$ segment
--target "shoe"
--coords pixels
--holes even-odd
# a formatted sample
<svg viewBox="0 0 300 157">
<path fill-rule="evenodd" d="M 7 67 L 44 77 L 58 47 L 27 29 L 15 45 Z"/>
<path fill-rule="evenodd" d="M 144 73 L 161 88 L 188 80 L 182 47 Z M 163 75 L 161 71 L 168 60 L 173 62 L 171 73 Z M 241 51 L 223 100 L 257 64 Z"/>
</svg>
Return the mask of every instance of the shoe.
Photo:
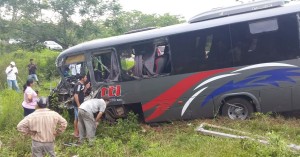
<svg viewBox="0 0 300 157">
<path fill-rule="evenodd" d="M 72 145 L 77 146 L 81 146 L 82 144 L 82 142 L 78 141 Z"/>
</svg>

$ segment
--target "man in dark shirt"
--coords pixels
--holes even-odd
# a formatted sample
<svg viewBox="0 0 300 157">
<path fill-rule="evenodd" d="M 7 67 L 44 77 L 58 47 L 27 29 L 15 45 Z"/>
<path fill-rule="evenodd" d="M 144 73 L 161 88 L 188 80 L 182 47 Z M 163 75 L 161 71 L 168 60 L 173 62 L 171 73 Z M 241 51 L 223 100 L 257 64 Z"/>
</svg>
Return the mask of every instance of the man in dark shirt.
<svg viewBox="0 0 300 157">
<path fill-rule="evenodd" d="M 78 109 L 83 102 L 84 101 L 85 93 L 88 88 L 90 88 L 90 83 L 84 85 L 87 80 L 87 76 L 85 75 L 79 75 L 78 77 L 79 81 L 75 84 L 74 89 L 74 96 L 73 100 L 74 112 L 75 117 L 74 118 L 74 135 L 75 137 L 79 137 L 78 122 Z"/>
<path fill-rule="evenodd" d="M 27 67 L 28 67 L 29 76 L 28 74 L 28 79 L 34 79 L 37 83 L 39 86 L 38 76 L 37 78 L 36 72 L 37 68 L 36 64 L 33 63 L 33 59 L 30 59 L 30 65 L 29 63 Z"/>
</svg>

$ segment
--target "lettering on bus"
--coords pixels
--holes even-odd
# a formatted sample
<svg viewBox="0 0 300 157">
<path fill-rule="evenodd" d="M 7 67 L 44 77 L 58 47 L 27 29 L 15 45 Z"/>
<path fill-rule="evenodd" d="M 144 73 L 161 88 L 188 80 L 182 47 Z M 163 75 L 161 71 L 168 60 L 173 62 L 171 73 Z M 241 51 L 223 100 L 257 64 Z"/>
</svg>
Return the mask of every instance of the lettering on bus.
<svg viewBox="0 0 300 157">
<path fill-rule="evenodd" d="M 115 85 L 117 86 L 113 86 L 103 87 L 101 89 L 101 97 L 105 96 L 103 95 L 108 95 L 110 97 L 117 97 L 121 96 L 121 86 L 119 85 Z"/>
</svg>

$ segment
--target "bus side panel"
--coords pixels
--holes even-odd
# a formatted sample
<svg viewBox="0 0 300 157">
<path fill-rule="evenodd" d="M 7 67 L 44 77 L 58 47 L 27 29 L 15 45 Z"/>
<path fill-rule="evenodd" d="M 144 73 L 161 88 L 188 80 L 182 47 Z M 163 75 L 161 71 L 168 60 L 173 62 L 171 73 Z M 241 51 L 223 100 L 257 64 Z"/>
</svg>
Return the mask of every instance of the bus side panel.
<svg viewBox="0 0 300 157">
<path fill-rule="evenodd" d="M 300 110 L 300 85 L 296 85 L 298 86 L 294 86 L 292 89 L 292 97 L 293 109 L 296 110 Z"/>
<path fill-rule="evenodd" d="M 263 89 L 260 91 L 261 99 L 262 112 L 271 112 L 269 111 L 276 112 L 289 111 L 292 109 L 291 92 L 292 91 L 290 87 L 286 87 L 282 88 L 277 87 L 275 88 L 271 88 Z"/>
<path fill-rule="evenodd" d="M 206 96 L 199 96 L 197 97 L 193 100 L 193 104 L 191 104 L 190 109 L 192 113 L 191 112 L 192 119 L 199 118 L 204 118 L 213 117 L 214 113 L 214 106 L 213 101 L 208 102 L 205 106 L 201 105 L 201 101 L 202 102 L 205 100 Z"/>
<path fill-rule="evenodd" d="M 186 120 L 191 119 L 191 114 L 193 112 L 189 109 L 187 110 L 183 116 L 181 116 L 182 110 L 183 105 L 181 103 L 179 104 L 178 102 L 174 103 L 171 107 L 167 108 L 165 108 L 159 104 L 163 104 L 167 102 L 159 101 L 161 102 L 157 102 L 158 106 L 155 110 L 150 110 L 150 114 L 148 114 L 148 118 L 152 113 L 154 113 L 156 109 L 160 110 L 160 109 L 164 111 L 164 113 L 160 116 L 151 121 L 152 122 L 158 122 L 169 121 L 182 120 Z M 183 98 L 183 102 L 186 102 L 187 100 Z M 146 113 L 148 113 L 147 111 Z M 150 122 L 149 120 L 148 122 Z"/>
<path fill-rule="evenodd" d="M 186 114 L 185 116 L 181 117 L 181 111 L 183 106 L 182 104 L 187 100 L 178 93 L 181 93 L 182 85 L 178 83 L 187 77 L 192 74 L 186 74 L 184 75 L 166 76 L 157 78 L 147 79 L 142 80 L 142 86 L 140 89 L 140 93 L 143 106 L 145 120 L 148 122 L 165 121 L 177 120 L 184 119 L 189 119 L 191 118 L 190 114 Z M 148 109 L 149 106 L 152 109 Z"/>
<path fill-rule="evenodd" d="M 121 104 L 127 104 L 140 103 L 141 101 L 142 96 L 141 89 L 141 81 L 139 80 L 135 80 L 137 81 L 127 82 L 122 82 L 120 83 L 121 87 L 121 99 L 123 101 L 119 103 Z"/>
</svg>

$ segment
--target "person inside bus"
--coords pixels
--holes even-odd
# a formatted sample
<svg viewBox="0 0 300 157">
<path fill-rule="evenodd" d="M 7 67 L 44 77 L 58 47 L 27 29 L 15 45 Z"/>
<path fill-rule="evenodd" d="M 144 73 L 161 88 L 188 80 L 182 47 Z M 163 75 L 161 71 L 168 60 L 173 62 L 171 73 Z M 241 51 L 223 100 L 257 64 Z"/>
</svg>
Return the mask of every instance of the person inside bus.
<svg viewBox="0 0 300 157">
<path fill-rule="evenodd" d="M 220 39 L 216 39 L 216 40 L 213 44 L 210 52 L 209 52 L 207 60 L 207 64 L 209 69 L 213 69 L 222 67 L 226 67 L 228 58 L 231 58 L 228 53 L 227 54 L 229 48 L 228 45 L 226 45 L 224 41 Z"/>
<path fill-rule="evenodd" d="M 169 58 L 168 52 L 169 50 L 168 46 L 159 46 L 156 48 L 156 52 L 154 66 L 154 72 L 159 75 L 160 74 L 164 73 L 167 70 L 165 70 L 167 66 Z"/>
<path fill-rule="evenodd" d="M 96 63 L 93 63 L 93 68 L 95 81 L 98 82 L 102 82 L 103 81 L 102 74 L 100 70 L 96 68 Z M 88 70 L 87 75 L 87 82 L 90 82 L 90 73 Z"/>
<path fill-rule="evenodd" d="M 63 72 L 64 77 L 67 77 L 71 75 L 69 74 L 70 70 L 68 66 L 65 66 Z"/>
<path fill-rule="evenodd" d="M 138 45 L 134 47 L 135 57 L 134 59 L 135 63 L 133 70 L 134 77 L 135 76 L 139 78 L 144 77 L 149 77 L 155 74 L 153 70 L 154 68 L 154 59 L 155 57 L 154 48 L 152 44 L 146 43 L 147 44 Z"/>
<path fill-rule="evenodd" d="M 232 56 L 232 65 L 235 66 L 240 65 L 242 52 L 242 42 L 240 41 L 238 41 L 235 45 L 230 51 L 230 53 Z"/>
</svg>

